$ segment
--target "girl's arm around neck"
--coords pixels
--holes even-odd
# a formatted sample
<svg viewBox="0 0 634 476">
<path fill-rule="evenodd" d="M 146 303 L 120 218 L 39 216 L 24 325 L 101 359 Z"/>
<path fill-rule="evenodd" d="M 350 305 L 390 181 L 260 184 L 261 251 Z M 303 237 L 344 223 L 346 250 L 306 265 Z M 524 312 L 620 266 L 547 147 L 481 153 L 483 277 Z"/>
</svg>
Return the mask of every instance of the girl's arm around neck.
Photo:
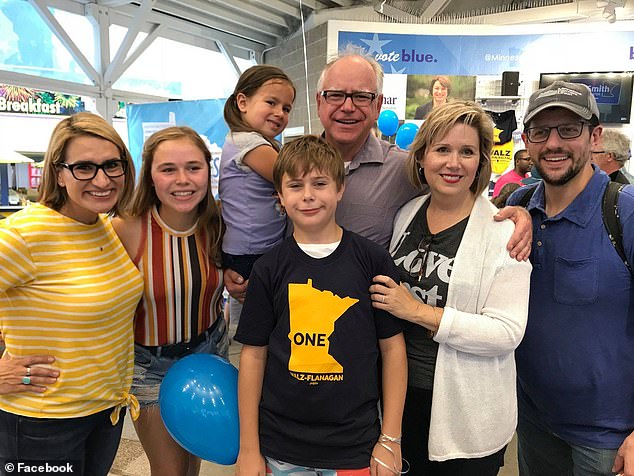
<svg viewBox="0 0 634 476">
<path fill-rule="evenodd" d="M 264 144 L 257 147 L 246 154 L 241 162 L 250 168 L 255 172 L 271 183 L 273 182 L 273 167 L 278 155 L 278 153 L 272 146 Z"/>
</svg>

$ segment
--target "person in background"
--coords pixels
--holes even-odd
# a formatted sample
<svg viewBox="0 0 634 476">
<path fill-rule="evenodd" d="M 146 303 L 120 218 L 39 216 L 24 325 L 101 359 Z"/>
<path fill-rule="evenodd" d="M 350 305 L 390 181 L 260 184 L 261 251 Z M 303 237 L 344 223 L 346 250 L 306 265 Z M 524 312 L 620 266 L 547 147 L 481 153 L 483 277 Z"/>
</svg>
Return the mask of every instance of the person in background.
<svg viewBox="0 0 634 476">
<path fill-rule="evenodd" d="M 189 127 L 166 127 L 145 140 L 139 182 L 125 216 L 114 219 L 113 224 L 128 252 L 145 279 L 143 297 L 136 311 L 134 324 L 135 344 L 135 360 L 132 392 L 142 406 L 135 428 L 149 460 L 152 476 L 195 476 L 199 473 L 200 459 L 189 453 L 171 438 L 161 419 L 158 402 L 160 384 L 168 371 L 178 360 L 192 353 L 215 354 L 227 359 L 229 342 L 226 323 L 222 315 L 223 274 L 220 265 L 220 245 L 222 237 L 222 224 L 219 210 L 211 192 L 210 179 L 210 151 L 197 133 Z"/>
<path fill-rule="evenodd" d="M 531 170 L 532 166 L 532 162 L 527 150 L 520 150 L 514 153 L 514 169 L 500 176 L 494 185 L 493 198 L 497 197 L 504 186 L 509 183 L 516 183 L 520 184 L 522 180 L 528 177 L 528 174 Z"/>
<path fill-rule="evenodd" d="M 273 166 L 280 148 L 276 138 L 286 128 L 296 93 L 293 83 L 281 69 L 268 65 L 256 65 L 242 73 L 231 96 L 227 99 L 224 109 L 224 118 L 230 130 L 223 146 L 220 163 L 219 196 L 222 206 L 222 215 L 227 228 L 222 245 L 223 267 L 227 268 L 227 276 L 248 280 L 252 266 L 257 259 L 283 239 L 286 225 L 286 218 L 279 206 L 272 182 Z M 241 310 L 241 304 L 230 297 L 231 318 L 238 322 Z"/>
<path fill-rule="evenodd" d="M 509 196 L 516 190 L 522 186 L 521 183 L 510 182 L 503 186 L 498 196 L 490 199 L 491 203 L 495 205 L 498 208 L 502 208 L 504 207 Z"/>
<path fill-rule="evenodd" d="M 0 223 L 0 323 L 6 349 L 3 358 L 20 359 L 29 365 L 16 365 L 15 372 L 24 369 L 22 383 L 26 385 L 47 383 L 47 388 L 42 393 L 22 392 L 0 396 L 0 461 L 76 462 L 77 474 L 88 476 L 106 476 L 116 455 L 123 425 L 122 411 L 129 405 L 134 419 L 138 416 L 138 401 L 129 393 L 133 371 L 133 315 L 142 293 L 142 279 L 118 238 L 107 215 L 118 214 L 130 198 L 134 187 L 134 166 L 130 155 L 119 135 L 105 120 L 91 113 L 78 113 L 60 121 L 54 130 L 45 157 L 38 202 L 12 215 Z M 54 365 L 56 382 L 40 380 L 42 375 L 26 358 L 47 353 L 55 359 L 39 366 Z"/>
<path fill-rule="evenodd" d="M 399 277 L 376 276 L 370 289 L 374 306 L 406 321 L 405 336 L 408 360 L 408 388 L 403 419 L 402 451 L 413 475 L 448 475 L 494 476 L 504 463 L 504 452 L 514 433 L 517 420 L 516 380 L 514 351 L 521 341 L 526 326 L 531 265 L 512 259 L 505 249 L 514 227 L 511 221 L 496 222 L 492 219 L 499 211 L 481 194 L 488 186 L 491 169 L 490 155 L 493 142 L 493 125 L 485 111 L 473 102 L 454 101 L 431 112 L 412 144 L 408 164 L 409 177 L 417 187 L 429 186 L 430 194 L 414 199 L 403 207 L 397 215 L 390 251 L 399 271 Z"/>
<path fill-rule="evenodd" d="M 521 180 L 520 183 L 521 186 L 528 185 L 540 182 L 542 179 L 537 168 L 533 166 L 530 171 L 529 176 Z"/>
<path fill-rule="evenodd" d="M 393 476 L 401 471 L 400 445 L 402 412 L 406 385 L 406 355 L 400 323 L 386 312 L 373 309 L 368 289 L 375 274 L 386 274 L 396 278 L 394 264 L 384 248 L 340 227 L 335 220 L 335 210 L 344 190 L 344 165 L 335 149 L 318 136 L 306 136 L 284 145 L 274 169 L 274 184 L 293 226 L 293 234 L 260 259 L 254 266 L 236 338 L 242 345 L 238 390 L 240 425 L 240 450 L 238 458 L 238 473 L 242 476 L 300 474 L 304 475 L 341 474 L 353 476 Z M 382 360 L 382 419 L 379 418 L 379 355 Z"/>
<path fill-rule="evenodd" d="M 514 205 L 534 189 L 527 207 L 533 218 L 535 244 L 530 259 L 533 266 L 527 330 L 516 352 L 519 408 L 518 439 L 518 455 L 520 476 L 537 476 L 634 474 L 634 307 L 632 274 L 613 246 L 603 223 L 601 200 L 610 180 L 591 160 L 592 150 L 596 150 L 602 130 L 599 120 L 599 109 L 593 94 L 585 84 L 556 81 L 547 87 L 536 91 L 530 97 L 524 120 L 523 139 L 543 180 L 538 184 L 518 189 L 507 202 Z M 624 252 L 629 262 L 634 262 L 634 187 L 626 186 L 618 195 L 619 220 L 622 227 Z"/>
<path fill-rule="evenodd" d="M 633 177 L 625 171 L 624 167 L 626 162 L 630 159 L 631 153 L 631 147 L 629 138 L 620 132 L 613 129 L 604 129 L 596 144 L 592 150 L 592 162 L 609 175 L 611 181 L 626 184 L 632 183 Z"/>
<path fill-rule="evenodd" d="M 433 109 L 448 102 L 448 97 L 451 91 L 451 82 L 447 76 L 437 76 L 431 80 L 429 91 L 431 97 L 430 101 L 420 106 L 416 110 L 414 119 L 420 120 L 425 119 Z"/>
</svg>

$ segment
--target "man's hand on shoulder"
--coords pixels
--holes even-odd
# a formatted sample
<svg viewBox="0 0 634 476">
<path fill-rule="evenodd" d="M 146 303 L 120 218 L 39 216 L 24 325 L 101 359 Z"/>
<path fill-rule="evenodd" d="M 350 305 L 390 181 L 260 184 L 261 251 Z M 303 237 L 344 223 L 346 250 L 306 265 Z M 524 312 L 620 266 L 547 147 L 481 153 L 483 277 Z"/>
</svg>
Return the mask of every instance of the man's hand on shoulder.
<svg viewBox="0 0 634 476">
<path fill-rule="evenodd" d="M 515 224 L 515 229 L 507 245 L 510 256 L 518 261 L 525 261 L 529 258 L 532 244 L 532 217 L 525 208 L 518 206 L 508 206 L 501 209 L 494 217 L 496 221 L 501 221 L 505 219 L 511 219 Z"/>
</svg>

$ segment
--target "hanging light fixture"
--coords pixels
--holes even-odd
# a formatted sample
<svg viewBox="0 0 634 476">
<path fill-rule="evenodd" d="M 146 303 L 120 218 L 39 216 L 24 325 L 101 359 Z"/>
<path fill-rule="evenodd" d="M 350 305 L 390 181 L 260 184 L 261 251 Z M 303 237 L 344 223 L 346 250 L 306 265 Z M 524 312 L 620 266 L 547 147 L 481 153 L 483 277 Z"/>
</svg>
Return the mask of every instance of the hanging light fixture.
<svg viewBox="0 0 634 476">
<path fill-rule="evenodd" d="M 619 6 L 623 6 L 623 2 L 616 0 L 597 0 L 597 8 L 603 8 L 602 16 L 610 23 L 614 23 L 617 19 L 616 16 L 615 7 Z"/>
</svg>

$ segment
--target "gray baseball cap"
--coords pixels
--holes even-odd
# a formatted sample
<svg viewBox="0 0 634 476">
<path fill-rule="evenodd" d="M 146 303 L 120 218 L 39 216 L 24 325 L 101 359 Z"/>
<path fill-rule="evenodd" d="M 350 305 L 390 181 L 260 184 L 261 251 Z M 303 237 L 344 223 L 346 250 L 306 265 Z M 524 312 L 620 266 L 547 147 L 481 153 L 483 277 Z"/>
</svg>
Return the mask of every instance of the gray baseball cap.
<svg viewBox="0 0 634 476">
<path fill-rule="evenodd" d="M 590 120 L 594 115 L 598 124 L 599 112 L 596 100 L 589 87 L 581 83 L 573 83 L 561 81 L 556 81 L 546 87 L 538 90 L 531 94 L 526 112 L 524 118 L 524 124 L 527 125 L 532 118 L 545 109 L 555 107 L 561 107 L 569 110 L 586 120 Z"/>
</svg>

